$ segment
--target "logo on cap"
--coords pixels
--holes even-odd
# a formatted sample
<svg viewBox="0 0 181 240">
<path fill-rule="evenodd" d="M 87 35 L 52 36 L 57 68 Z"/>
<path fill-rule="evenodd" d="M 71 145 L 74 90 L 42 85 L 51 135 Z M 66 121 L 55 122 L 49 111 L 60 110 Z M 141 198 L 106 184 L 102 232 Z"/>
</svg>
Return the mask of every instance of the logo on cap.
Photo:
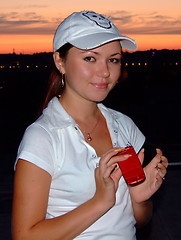
<svg viewBox="0 0 181 240">
<path fill-rule="evenodd" d="M 82 15 L 86 17 L 90 20 L 94 22 L 99 26 L 103 28 L 108 29 L 112 27 L 111 25 L 111 21 L 110 23 L 109 19 L 102 15 L 91 11 L 86 11 L 88 12 L 83 12 Z"/>
</svg>

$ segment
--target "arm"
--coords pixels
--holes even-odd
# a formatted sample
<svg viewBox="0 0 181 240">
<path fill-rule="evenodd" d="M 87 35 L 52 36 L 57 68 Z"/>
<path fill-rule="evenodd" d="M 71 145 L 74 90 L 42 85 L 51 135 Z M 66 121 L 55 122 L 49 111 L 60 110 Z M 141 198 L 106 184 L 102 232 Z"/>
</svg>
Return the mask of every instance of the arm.
<svg viewBox="0 0 181 240">
<path fill-rule="evenodd" d="M 17 170 L 15 174 L 14 194 L 13 209 L 12 234 L 14 240 L 18 239 L 41 239 L 45 240 L 56 239 L 72 239 L 79 234 L 91 224 L 104 214 L 107 209 L 105 209 L 97 202 L 92 199 L 74 210 L 63 216 L 47 220 L 45 220 L 45 216 L 47 207 L 49 190 L 51 181 L 51 177 L 48 173 L 34 165 L 28 162 L 22 160 L 18 160 Z"/>
<path fill-rule="evenodd" d="M 50 219 L 45 219 L 46 212 L 47 208 L 49 191 L 51 182 L 51 176 L 46 172 L 33 164 L 23 160 L 18 161 L 15 175 L 14 186 L 13 211 L 12 214 L 12 234 L 13 240 L 22 240 L 20 239 L 28 240 L 37 239 L 42 240 L 65 239 L 63 240 L 73 239 L 92 224 L 110 209 L 115 204 L 115 197 L 116 187 L 121 175 L 117 171 L 111 179 L 110 175 L 114 167 L 113 164 L 118 160 L 115 158 L 111 158 L 118 153 L 111 149 L 100 161 L 100 167 L 95 169 L 96 187 L 97 187 L 96 192 L 92 199 L 91 199 L 65 215 Z"/>
<path fill-rule="evenodd" d="M 150 199 L 153 194 L 159 189 L 163 181 L 163 179 L 166 173 L 166 169 L 168 165 L 168 160 L 162 155 L 162 151 L 158 149 L 157 148 L 157 153 L 155 157 L 153 159 L 144 169 L 146 177 L 146 180 L 142 183 L 139 184 L 135 186 L 129 186 L 129 189 L 132 201 L 133 209 L 135 218 L 137 223 L 135 226 L 140 227 L 146 224 L 150 219 L 152 215 L 153 207 L 151 199 Z M 144 156 L 144 155 L 143 151 L 139 153 L 139 155 L 140 161 L 143 162 Z"/>
<path fill-rule="evenodd" d="M 132 198 L 132 203 L 134 215 L 136 222 L 136 227 L 138 228 L 142 227 L 149 222 L 152 216 L 153 209 L 153 205 L 151 199 L 147 200 L 143 202 L 139 203 L 135 202 Z"/>
</svg>

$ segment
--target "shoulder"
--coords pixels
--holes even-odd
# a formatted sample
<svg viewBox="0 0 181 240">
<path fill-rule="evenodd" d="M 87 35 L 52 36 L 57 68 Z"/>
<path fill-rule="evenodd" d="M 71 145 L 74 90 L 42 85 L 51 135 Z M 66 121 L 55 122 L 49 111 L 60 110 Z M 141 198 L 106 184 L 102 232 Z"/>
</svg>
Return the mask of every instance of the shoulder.
<svg viewBox="0 0 181 240">
<path fill-rule="evenodd" d="M 52 135 L 42 126 L 36 122 L 32 124 L 26 129 L 18 149 L 15 165 L 15 168 L 18 160 L 18 159 L 22 159 L 34 164 L 42 169 L 46 171 L 51 175 L 53 175 L 54 171 L 54 158 L 55 160 L 54 141 Z"/>
<path fill-rule="evenodd" d="M 126 138 L 127 142 L 133 145 L 137 153 L 143 144 L 145 140 L 145 137 L 134 122 L 130 117 L 118 111 L 108 108 L 101 104 L 99 107 L 104 115 L 108 124 L 109 125 L 116 128 L 119 135 L 119 139 L 121 138 L 120 142 L 123 138 Z"/>
<path fill-rule="evenodd" d="M 23 138 L 23 139 L 27 140 L 31 142 L 34 142 L 34 144 L 39 141 L 39 144 L 41 140 L 41 144 L 44 142 L 49 139 L 50 142 L 51 138 L 51 133 L 48 129 L 47 127 L 42 124 L 38 122 L 36 122 L 32 123 L 30 126 L 29 125 L 25 131 Z"/>
<path fill-rule="evenodd" d="M 57 97 L 54 97 L 49 103 L 47 107 L 47 108 L 44 109 L 41 116 L 37 119 L 36 124 L 38 124 L 42 126 L 44 128 L 48 130 L 58 129 L 65 128 L 74 123 L 74 121 L 71 116 L 67 113 L 60 103 Z"/>
<path fill-rule="evenodd" d="M 134 123 L 132 119 L 128 116 L 118 111 L 107 107 L 102 104 L 99 104 L 99 107 L 101 111 L 105 116 L 106 117 L 111 118 L 119 123 L 125 124 L 127 125 L 131 125 L 133 124 L 134 126 Z"/>
</svg>

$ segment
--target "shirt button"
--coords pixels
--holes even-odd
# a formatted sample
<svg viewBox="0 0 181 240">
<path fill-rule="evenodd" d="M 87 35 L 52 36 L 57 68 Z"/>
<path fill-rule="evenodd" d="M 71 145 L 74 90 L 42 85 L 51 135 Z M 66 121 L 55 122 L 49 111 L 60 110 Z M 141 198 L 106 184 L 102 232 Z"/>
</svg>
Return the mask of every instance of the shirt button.
<svg viewBox="0 0 181 240">
<path fill-rule="evenodd" d="M 93 153 L 92 158 L 96 158 L 96 155 L 94 154 Z"/>
<path fill-rule="evenodd" d="M 115 148 L 117 144 L 115 143 L 113 143 L 113 145 Z"/>
<path fill-rule="evenodd" d="M 117 134 L 118 132 L 115 128 L 114 132 Z"/>
<path fill-rule="evenodd" d="M 75 127 L 76 130 L 79 130 L 77 129 L 79 128 Z"/>
</svg>

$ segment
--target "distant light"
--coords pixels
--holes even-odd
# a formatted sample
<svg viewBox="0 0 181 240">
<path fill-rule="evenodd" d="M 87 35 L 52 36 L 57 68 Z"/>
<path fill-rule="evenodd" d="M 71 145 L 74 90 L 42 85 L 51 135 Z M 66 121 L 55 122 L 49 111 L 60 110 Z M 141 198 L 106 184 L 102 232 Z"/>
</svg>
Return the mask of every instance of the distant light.
<svg viewBox="0 0 181 240">
<path fill-rule="evenodd" d="M 176 62 L 176 66 L 178 66 L 178 62 Z"/>
<path fill-rule="evenodd" d="M 155 55 L 155 51 L 153 51 L 152 54 L 153 57 Z"/>
<path fill-rule="evenodd" d="M 138 63 L 139 67 L 141 64 L 142 63 Z"/>
<path fill-rule="evenodd" d="M 134 66 L 134 63 L 132 63 L 132 66 Z"/>
<path fill-rule="evenodd" d="M 125 66 L 128 66 L 128 63 L 126 63 Z"/>
<path fill-rule="evenodd" d="M 38 68 L 38 65 L 36 65 L 36 68 Z"/>
<path fill-rule="evenodd" d="M 27 65 L 27 68 L 29 68 L 29 65 Z"/>
<path fill-rule="evenodd" d="M 45 68 L 47 68 L 47 65 L 45 65 Z"/>
<path fill-rule="evenodd" d="M 147 66 L 147 63 L 145 63 L 145 66 Z"/>
</svg>

